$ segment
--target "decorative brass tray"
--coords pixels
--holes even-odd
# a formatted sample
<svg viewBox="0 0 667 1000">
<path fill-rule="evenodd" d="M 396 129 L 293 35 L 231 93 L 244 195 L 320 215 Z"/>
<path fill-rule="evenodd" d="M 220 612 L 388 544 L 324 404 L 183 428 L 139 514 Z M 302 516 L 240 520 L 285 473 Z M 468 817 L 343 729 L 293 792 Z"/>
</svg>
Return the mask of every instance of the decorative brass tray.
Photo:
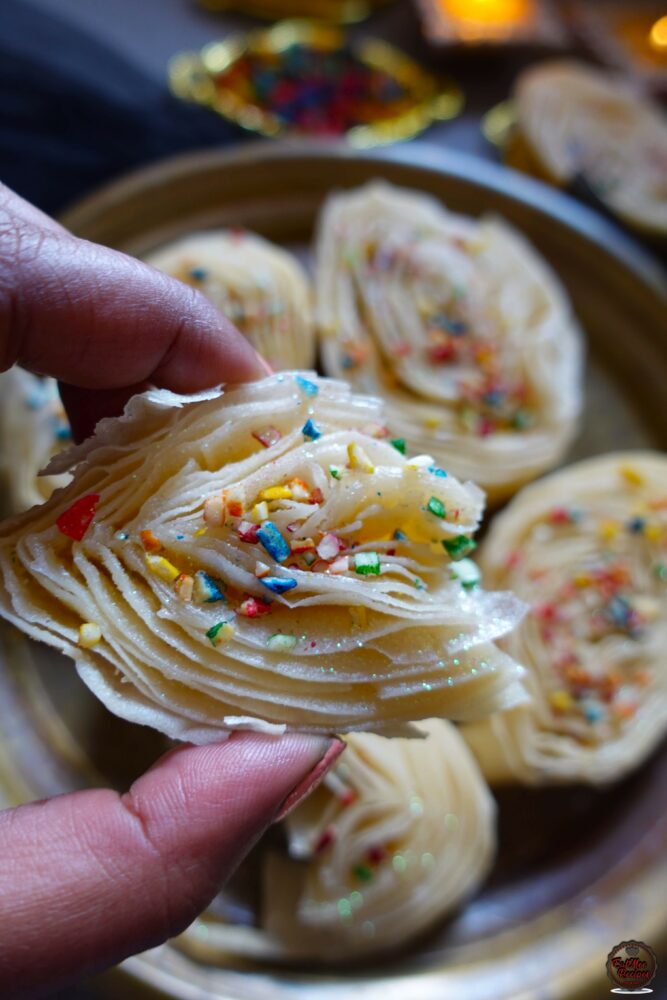
<svg viewBox="0 0 667 1000">
<path fill-rule="evenodd" d="M 667 879 L 667 754 L 657 753 L 638 773 L 612 789 L 505 790 L 500 796 L 500 852 L 491 880 L 461 913 L 407 950 L 366 966 L 340 964 L 326 969 L 287 967 L 242 957 L 220 940 L 224 896 L 179 940 L 127 961 L 120 970 L 100 980 L 99 989 L 108 997 L 164 996 L 190 1000 L 340 1000 L 357 995 L 365 1000 L 596 1000 L 608 994 L 604 962 L 612 946 L 629 937 L 644 939 L 660 954 L 667 941 L 667 913 L 664 902 Z M 236 152 L 207 152 L 164 162 L 111 185 L 72 209 L 63 221 L 78 234 L 139 255 L 178 235 L 200 227 L 243 225 L 306 253 L 318 207 L 331 189 L 358 185 L 376 176 L 434 193 L 453 209 L 466 213 L 499 212 L 521 228 L 560 272 L 590 339 L 586 420 L 570 459 L 612 449 L 647 445 L 667 450 L 664 395 L 667 384 L 667 309 L 658 270 L 620 231 L 562 195 L 520 175 L 471 158 L 416 144 L 388 151 L 360 154 L 348 149 L 257 144 Z M 6 804 L 100 782 L 123 787 L 163 750 L 162 737 L 111 717 L 81 684 L 69 664 L 5 628 L 0 636 L 0 799 Z"/>
<path fill-rule="evenodd" d="M 463 106 L 463 93 L 452 80 L 436 78 L 399 50 L 381 40 L 368 37 L 349 40 L 341 28 L 313 21 L 288 19 L 269 28 L 231 35 L 223 41 L 210 43 L 199 52 L 184 52 L 171 59 L 169 70 L 170 89 L 176 96 L 208 107 L 248 131 L 271 138 L 318 133 L 326 136 L 327 100 L 335 101 L 329 124 L 337 136 L 344 135 L 353 146 L 366 148 L 415 137 L 435 121 L 456 118 Z M 360 94 L 342 101 L 345 83 L 353 73 Z M 295 98 L 281 102 L 276 96 L 287 88 Z M 331 77 L 319 76 L 329 63 Z"/>
</svg>

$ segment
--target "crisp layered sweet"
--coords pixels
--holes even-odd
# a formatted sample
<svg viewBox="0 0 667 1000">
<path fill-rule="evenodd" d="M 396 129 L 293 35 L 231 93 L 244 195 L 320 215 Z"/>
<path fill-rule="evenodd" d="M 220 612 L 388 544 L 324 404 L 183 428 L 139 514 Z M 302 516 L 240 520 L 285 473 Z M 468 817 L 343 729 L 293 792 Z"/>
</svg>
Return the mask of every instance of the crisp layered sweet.
<svg viewBox="0 0 667 1000">
<path fill-rule="evenodd" d="M 71 437 L 69 426 L 59 397 L 56 380 L 46 378 L 42 379 L 17 366 L 0 375 L 0 469 L 6 488 L 7 506 L 8 512 L 17 512 L 43 502 L 54 490 L 68 481 L 69 476 L 39 476 L 39 472 L 45 467 L 53 456 L 69 444 Z"/>
<path fill-rule="evenodd" d="M 439 719 L 420 724 L 428 738 L 389 741 L 368 733 L 348 736 L 346 751 L 324 783 L 287 821 L 290 859 L 276 853 L 269 855 L 264 880 L 263 925 L 273 939 L 289 953 L 305 958 L 334 958 L 378 951 L 403 944 L 444 917 L 476 889 L 490 869 L 495 849 L 495 806 L 475 761 L 455 727 Z"/>
<path fill-rule="evenodd" d="M 570 61 L 553 61 L 531 67 L 520 76 L 515 95 L 520 134 L 540 168 L 556 183 L 567 183 L 577 176 L 583 176 L 599 198 L 631 224 L 663 234 L 667 231 L 667 125 L 661 112 L 622 79 L 600 69 Z"/>
<path fill-rule="evenodd" d="M 512 595 L 483 593 L 475 564 L 468 558 L 484 504 L 479 489 L 455 479 L 426 456 L 406 458 L 404 441 L 389 438 L 378 401 L 353 395 L 343 383 L 290 373 L 249 385 L 188 398 L 157 390 L 132 399 L 123 418 L 101 421 L 94 437 L 52 465 L 54 470 L 73 469 L 73 482 L 44 506 L 0 528 L 0 612 L 27 633 L 72 655 L 85 682 L 113 712 L 176 737 L 197 741 L 218 738 L 232 727 L 281 732 L 285 727 L 327 733 L 361 729 L 395 732 L 403 723 L 434 715 L 456 718 L 478 717 L 520 699 L 519 668 L 492 643 L 515 625 L 524 608 Z"/>
<path fill-rule="evenodd" d="M 321 217 L 317 249 L 317 313 L 322 335 L 322 359 L 327 374 L 345 377 L 357 391 L 377 393 L 385 401 L 389 422 L 407 438 L 410 448 L 428 452 L 457 475 L 475 480 L 496 501 L 559 461 L 573 434 L 581 405 L 581 343 L 568 300 L 548 266 L 516 231 L 498 218 L 471 219 L 449 213 L 432 197 L 374 182 L 366 187 L 330 197 Z"/>
<path fill-rule="evenodd" d="M 667 643 L 667 456 L 645 452 L 603 456 L 575 465 L 525 489 L 494 522 L 483 548 L 482 561 L 489 585 L 508 587 L 531 603 L 531 610 L 514 634 L 503 640 L 503 648 L 527 668 L 531 704 L 466 728 L 467 737 L 489 779 L 535 783 L 555 781 L 609 782 L 637 766 L 656 745 L 667 727 L 667 692 L 665 662 Z"/>
<path fill-rule="evenodd" d="M 222 230 L 196 233 L 168 245 L 146 258 L 147 263 L 190 285 L 203 293 L 246 337 L 275 370 L 309 367 L 314 362 L 315 348 L 311 293 L 305 272 L 293 254 L 246 230 Z"/>
</svg>

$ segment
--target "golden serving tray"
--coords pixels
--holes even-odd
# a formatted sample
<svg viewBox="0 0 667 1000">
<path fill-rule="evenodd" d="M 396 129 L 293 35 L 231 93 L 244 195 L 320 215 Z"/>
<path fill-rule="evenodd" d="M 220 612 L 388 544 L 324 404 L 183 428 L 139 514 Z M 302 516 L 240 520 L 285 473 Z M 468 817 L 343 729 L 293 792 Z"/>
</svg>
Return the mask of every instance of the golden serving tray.
<svg viewBox="0 0 667 1000">
<path fill-rule="evenodd" d="M 235 906 L 243 919 L 252 919 L 252 907 L 242 893 L 254 887 L 252 858 L 235 884 L 178 940 L 131 959 L 99 981 L 101 995 L 112 997 L 158 996 L 194 1000 L 449 1000 L 598 1000 L 610 990 L 604 972 L 607 953 L 624 938 L 642 938 L 659 953 L 667 942 L 667 754 L 657 753 L 639 772 L 606 792 L 580 787 L 546 790 L 508 789 L 499 794 L 500 851 L 491 879 L 460 913 L 406 950 L 364 966 L 343 963 L 323 969 L 283 966 L 234 954 L 218 916 Z M 664 398 L 667 385 L 667 306 L 660 273 L 640 250 L 609 223 L 564 196 L 525 177 L 477 159 L 418 144 L 361 154 L 347 148 L 257 144 L 232 152 L 214 151 L 185 156 L 142 170 L 100 191 L 68 212 L 63 222 L 79 235 L 140 255 L 179 235 L 203 227 L 244 225 L 306 254 L 317 212 L 330 190 L 362 184 L 375 176 L 430 192 L 463 213 L 499 212 L 521 228 L 556 268 L 569 291 L 590 340 L 585 423 L 569 459 L 614 449 L 650 446 L 667 450 Z M 112 717 L 79 681 L 70 663 L 6 628 L 0 631 L 0 805 L 103 782 L 123 788 L 163 750 L 163 737 Z"/>
<path fill-rule="evenodd" d="M 267 138 L 283 138 L 295 135 L 303 137 L 308 130 L 286 121 L 259 100 L 249 99 L 230 87 L 218 87 L 218 80 L 246 57 L 281 59 L 292 46 L 302 46 L 327 56 L 346 49 L 362 67 L 385 74 L 401 88 L 405 95 L 404 101 L 391 114 L 348 128 L 344 136 L 353 147 L 366 148 L 413 138 L 436 121 L 452 120 L 461 112 L 464 102 L 463 91 L 450 79 L 435 77 L 398 49 L 380 39 L 370 37 L 348 38 L 344 30 L 334 25 L 308 20 L 293 19 L 279 22 L 272 27 L 232 34 L 224 40 L 209 43 L 199 52 L 184 52 L 172 57 L 169 66 L 169 83 L 172 93 L 177 97 L 209 108 L 245 130 Z"/>
</svg>

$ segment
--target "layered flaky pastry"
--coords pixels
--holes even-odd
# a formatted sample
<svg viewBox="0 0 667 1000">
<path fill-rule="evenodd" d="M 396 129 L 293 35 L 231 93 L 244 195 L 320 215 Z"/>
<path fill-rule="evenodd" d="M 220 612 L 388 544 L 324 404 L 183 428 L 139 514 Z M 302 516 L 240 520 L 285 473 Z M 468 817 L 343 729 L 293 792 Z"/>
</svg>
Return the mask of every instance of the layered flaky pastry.
<svg viewBox="0 0 667 1000">
<path fill-rule="evenodd" d="M 195 233 L 166 246 L 146 258 L 146 262 L 201 291 L 244 335 L 275 370 L 311 367 L 315 355 L 315 339 L 311 292 L 306 274 L 298 260 L 289 252 L 246 230 L 222 230 Z"/>
<path fill-rule="evenodd" d="M 479 886 L 491 866 L 495 850 L 495 805 L 484 779 L 456 728 L 440 719 L 419 724 L 428 736 L 423 740 L 386 740 L 369 733 L 348 736 L 346 752 L 324 782 L 287 820 L 290 859 L 273 852 L 267 858 L 263 891 L 263 926 L 273 940 L 289 954 L 305 958 L 330 959 L 379 951 L 406 943 L 452 911 Z"/>
<path fill-rule="evenodd" d="M 432 197 L 376 182 L 360 189 L 331 196 L 322 214 L 317 247 L 317 313 L 322 335 L 322 359 L 327 374 L 346 377 L 356 390 L 380 395 L 386 403 L 389 422 L 405 436 L 411 448 L 427 451 L 459 477 L 475 479 L 496 501 L 559 461 L 574 432 L 581 404 L 581 345 L 568 300 L 556 278 L 527 242 L 506 223 L 491 217 L 479 221 L 449 213 Z"/>
<path fill-rule="evenodd" d="M 353 395 L 343 383 L 290 373 L 245 386 L 188 398 L 157 390 L 132 399 L 123 418 L 101 421 L 93 438 L 54 463 L 52 471 L 74 470 L 73 482 L 40 508 L 3 525 L 0 534 L 0 612 L 27 633 L 72 655 L 85 682 L 113 712 L 179 738 L 205 742 L 237 727 L 279 732 L 286 727 L 325 733 L 355 730 L 396 731 L 402 723 L 434 715 L 460 719 L 484 715 L 520 699 L 519 668 L 492 643 L 516 624 L 523 607 L 513 596 L 482 593 L 477 568 L 467 557 L 484 507 L 481 491 L 448 475 L 428 457 L 405 458 L 403 441 L 389 441 L 378 401 Z"/>
<path fill-rule="evenodd" d="M 567 184 L 578 176 L 584 177 L 597 196 L 617 214 L 633 225 L 662 234 L 667 233 L 667 125 L 661 112 L 622 79 L 598 68 L 572 61 L 560 60 L 529 67 L 519 78 L 515 92 L 519 134 L 542 173 L 557 184 Z"/>
<path fill-rule="evenodd" d="M 69 481 L 69 475 L 53 476 L 39 476 L 40 471 L 48 464 L 51 458 L 69 444 L 71 437 L 70 430 L 58 392 L 57 383 L 52 379 L 38 377 L 21 368 L 15 367 L 0 375 L 0 469 L 6 490 L 8 512 L 17 512 L 43 502 L 58 487 Z"/>
<path fill-rule="evenodd" d="M 464 729 L 488 779 L 541 783 L 556 781 L 608 782 L 637 766 L 656 745 L 667 727 L 667 673 L 664 666 L 667 643 L 667 457 L 654 453 L 628 453 L 598 457 L 559 472 L 524 490 L 493 524 L 481 557 L 489 585 L 509 587 L 532 604 L 531 610 L 514 634 L 503 640 L 503 648 L 527 668 L 531 704 Z"/>
</svg>

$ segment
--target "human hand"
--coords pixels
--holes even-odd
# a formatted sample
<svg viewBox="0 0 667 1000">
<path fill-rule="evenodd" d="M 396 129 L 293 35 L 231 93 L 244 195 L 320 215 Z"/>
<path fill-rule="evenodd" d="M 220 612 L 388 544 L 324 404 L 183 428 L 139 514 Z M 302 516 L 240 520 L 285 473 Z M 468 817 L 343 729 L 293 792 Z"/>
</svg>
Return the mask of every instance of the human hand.
<svg viewBox="0 0 667 1000">
<path fill-rule="evenodd" d="M 207 904 L 263 831 L 314 787 L 343 748 L 342 742 L 292 733 L 280 739 L 245 733 L 233 735 L 226 743 L 201 747 L 182 746 L 163 757 L 122 796 L 106 789 L 84 791 L 0 812 L 0 996 L 4 999 L 37 996 L 90 974 L 180 933 Z M 76 437 L 86 436 L 100 417 L 119 413 L 127 399 L 150 383 L 179 392 L 195 391 L 225 381 L 243 382 L 265 374 L 266 367 L 246 341 L 199 293 L 122 254 L 77 239 L 0 185 L 0 372 L 17 362 L 34 371 L 58 377 Z"/>
</svg>

